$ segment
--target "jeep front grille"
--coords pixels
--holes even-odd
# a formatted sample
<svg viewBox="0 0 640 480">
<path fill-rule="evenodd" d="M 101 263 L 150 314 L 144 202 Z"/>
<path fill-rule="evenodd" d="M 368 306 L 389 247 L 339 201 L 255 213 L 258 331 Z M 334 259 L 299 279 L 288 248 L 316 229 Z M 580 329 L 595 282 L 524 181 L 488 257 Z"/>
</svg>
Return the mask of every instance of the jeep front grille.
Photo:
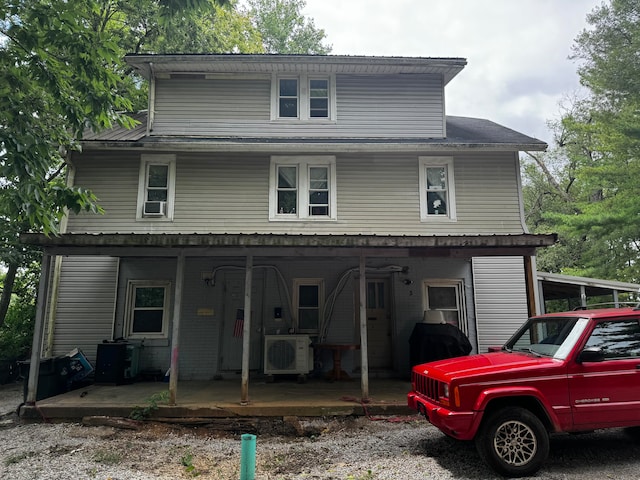
<svg viewBox="0 0 640 480">
<path fill-rule="evenodd" d="M 423 375 L 412 372 L 413 379 L 413 383 L 415 386 L 415 391 L 421 394 L 433 401 L 438 402 L 440 398 L 440 394 L 442 390 L 441 384 L 442 383 L 438 381 Z"/>
</svg>

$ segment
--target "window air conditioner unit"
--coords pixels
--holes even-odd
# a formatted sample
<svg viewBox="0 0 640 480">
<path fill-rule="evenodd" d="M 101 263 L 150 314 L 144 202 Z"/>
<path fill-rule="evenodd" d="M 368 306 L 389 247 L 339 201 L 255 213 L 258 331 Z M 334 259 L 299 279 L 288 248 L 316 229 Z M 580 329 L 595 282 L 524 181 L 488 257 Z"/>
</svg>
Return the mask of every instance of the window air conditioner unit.
<svg viewBox="0 0 640 480">
<path fill-rule="evenodd" d="M 144 204 L 144 210 L 143 212 L 145 216 L 164 216 L 166 208 L 166 202 L 162 201 L 145 201 Z"/>
<path fill-rule="evenodd" d="M 265 335 L 264 363 L 264 373 L 269 375 L 276 374 L 293 374 L 306 375 L 312 370 L 313 362 L 313 353 L 309 335 Z"/>
</svg>

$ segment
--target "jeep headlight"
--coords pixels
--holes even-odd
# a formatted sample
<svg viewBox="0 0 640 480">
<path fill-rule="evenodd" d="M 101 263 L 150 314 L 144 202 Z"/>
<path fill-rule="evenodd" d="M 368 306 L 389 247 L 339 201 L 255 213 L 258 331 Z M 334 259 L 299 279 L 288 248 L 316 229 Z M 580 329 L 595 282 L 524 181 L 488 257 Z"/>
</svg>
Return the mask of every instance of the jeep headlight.
<svg viewBox="0 0 640 480">
<path fill-rule="evenodd" d="M 449 397 L 449 385 L 445 383 L 444 385 L 443 383 L 443 390 L 442 395 L 443 397 L 448 399 Z"/>
<path fill-rule="evenodd" d="M 441 383 L 440 385 L 439 400 L 443 405 L 449 406 L 450 403 L 449 398 L 450 389 L 449 388 L 449 384 L 445 383 Z"/>
</svg>

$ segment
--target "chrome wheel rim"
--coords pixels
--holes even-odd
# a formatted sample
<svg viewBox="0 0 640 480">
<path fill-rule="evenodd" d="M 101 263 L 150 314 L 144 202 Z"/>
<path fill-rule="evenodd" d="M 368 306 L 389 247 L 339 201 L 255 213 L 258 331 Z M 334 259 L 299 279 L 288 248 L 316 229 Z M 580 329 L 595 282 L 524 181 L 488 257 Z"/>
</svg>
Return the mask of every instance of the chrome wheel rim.
<svg viewBox="0 0 640 480">
<path fill-rule="evenodd" d="M 534 457 L 537 451 L 537 441 L 536 436 L 531 428 L 527 425 L 519 421 L 511 420 L 501 424 L 496 431 L 493 442 L 494 450 L 501 460 L 507 464 L 514 466 L 523 466 L 530 462 Z"/>
</svg>

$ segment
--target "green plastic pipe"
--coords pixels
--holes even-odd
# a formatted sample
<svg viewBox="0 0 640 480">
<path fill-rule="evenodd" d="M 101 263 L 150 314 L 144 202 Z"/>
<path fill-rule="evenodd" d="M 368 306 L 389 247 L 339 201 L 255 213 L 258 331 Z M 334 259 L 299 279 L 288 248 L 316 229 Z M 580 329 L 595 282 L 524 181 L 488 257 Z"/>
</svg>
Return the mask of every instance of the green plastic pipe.
<svg viewBox="0 0 640 480">
<path fill-rule="evenodd" d="M 251 434 L 243 434 L 241 437 L 241 455 L 240 476 L 240 480 L 255 480 L 256 450 L 256 436 Z"/>
</svg>

